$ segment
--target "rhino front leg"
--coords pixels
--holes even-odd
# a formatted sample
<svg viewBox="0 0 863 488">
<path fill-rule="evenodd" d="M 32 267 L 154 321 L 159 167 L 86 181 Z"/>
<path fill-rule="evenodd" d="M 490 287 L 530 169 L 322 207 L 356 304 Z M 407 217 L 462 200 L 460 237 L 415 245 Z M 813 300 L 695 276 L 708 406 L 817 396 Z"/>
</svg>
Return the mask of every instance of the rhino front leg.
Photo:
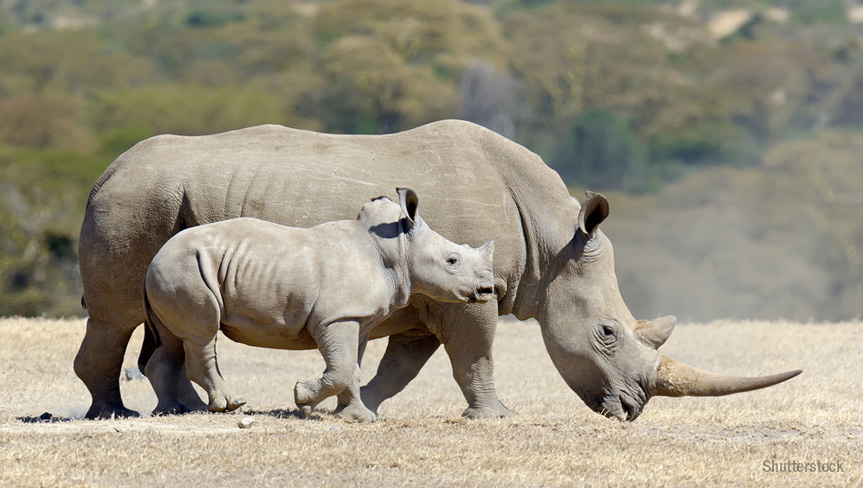
<svg viewBox="0 0 863 488">
<path fill-rule="evenodd" d="M 76 374 L 85 384 L 92 396 L 92 403 L 85 417 L 89 419 L 119 417 L 138 417 L 138 413 L 125 407 L 122 401 L 119 386 L 119 378 L 125 351 L 133 332 L 140 322 L 133 320 L 122 322 L 111 322 L 100 320 L 91 315 L 88 319 L 84 338 L 74 361 L 74 369 Z"/>
<path fill-rule="evenodd" d="M 317 326 L 313 333 L 326 364 L 326 368 L 321 378 L 314 380 L 300 381 L 295 386 L 295 401 L 304 416 L 308 418 L 316 406 L 326 398 L 346 392 L 342 397 L 347 405 L 339 412 L 339 416 L 350 421 L 370 422 L 376 419 L 376 415 L 363 405 L 359 393 L 359 368 L 358 364 L 360 340 L 359 336 L 360 332 L 359 325 L 356 321 L 341 321 Z"/>
<path fill-rule="evenodd" d="M 361 364 L 369 337 L 368 331 L 360 336 L 358 349 L 357 362 L 353 380 L 342 392 L 337 394 L 338 403 L 334 413 L 341 415 L 347 408 L 348 412 L 344 415 L 350 416 L 352 408 L 356 408 L 356 403 L 365 408 L 367 408 L 361 398 L 360 390 L 361 374 Z"/>
<path fill-rule="evenodd" d="M 404 389 L 415 377 L 441 344 L 437 337 L 423 327 L 421 330 L 415 329 L 408 332 L 389 336 L 387 348 L 380 362 L 376 374 L 368 384 L 361 388 L 362 401 L 370 409 L 376 413 L 382 402 L 392 397 Z"/>
<path fill-rule="evenodd" d="M 493 369 L 492 346 L 497 323 L 497 313 L 496 304 L 492 302 L 488 304 L 464 306 L 448 306 L 438 316 L 438 336 L 444 344 L 452 365 L 454 378 L 459 385 L 469 406 L 461 415 L 468 418 L 495 418 L 513 416 L 517 413 L 504 406 L 497 396 L 493 379 Z"/>
</svg>

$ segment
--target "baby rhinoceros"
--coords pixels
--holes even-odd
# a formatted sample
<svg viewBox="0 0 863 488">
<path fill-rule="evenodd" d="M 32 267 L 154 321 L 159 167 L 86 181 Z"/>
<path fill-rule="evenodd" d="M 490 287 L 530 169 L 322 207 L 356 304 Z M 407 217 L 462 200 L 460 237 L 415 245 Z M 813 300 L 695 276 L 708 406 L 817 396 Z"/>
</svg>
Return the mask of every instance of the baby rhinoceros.
<svg viewBox="0 0 863 488">
<path fill-rule="evenodd" d="M 158 397 L 157 414 L 191 409 L 179 401 L 190 397 L 175 380 L 185 366 L 187 376 L 208 393 L 210 411 L 234 410 L 246 401 L 232 394 L 220 373 L 215 348 L 217 330 L 236 341 L 255 346 L 288 349 L 320 349 L 327 366 L 322 378 L 295 384 L 295 401 L 306 417 L 325 397 L 339 395 L 342 419 L 373 422 L 375 414 L 364 406 L 359 395 L 359 365 L 370 330 L 395 310 L 407 306 L 412 294 L 423 294 L 438 300 L 454 302 L 484 302 L 494 298 L 493 241 L 477 248 L 452 243 L 433 231 L 417 214 L 418 196 L 410 189 L 397 189 L 400 205 L 382 196 L 362 206 L 357 219 L 331 222 L 305 229 L 288 227 L 252 218 L 238 218 L 186 229 L 167 241 L 151 262 L 144 282 L 144 303 L 148 325 L 158 339 L 157 346 L 145 369 Z"/>
</svg>

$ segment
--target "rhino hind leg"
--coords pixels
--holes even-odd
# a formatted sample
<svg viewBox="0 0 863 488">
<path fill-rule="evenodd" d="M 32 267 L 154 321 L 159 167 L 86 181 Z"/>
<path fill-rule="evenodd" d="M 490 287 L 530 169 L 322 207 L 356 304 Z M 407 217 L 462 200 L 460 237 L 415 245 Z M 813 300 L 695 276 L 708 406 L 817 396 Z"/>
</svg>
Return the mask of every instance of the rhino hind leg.
<svg viewBox="0 0 863 488">
<path fill-rule="evenodd" d="M 189 378 L 185 368 L 185 358 L 182 371 L 178 374 L 174 378 L 177 383 L 177 393 L 180 404 L 186 408 L 188 412 L 199 411 L 203 411 L 207 410 L 208 405 L 202 401 Z"/>
<path fill-rule="evenodd" d="M 294 388 L 295 401 L 303 416 L 308 418 L 316 406 L 330 396 L 339 395 L 340 402 L 344 405 L 338 412 L 339 417 L 349 421 L 364 422 L 373 422 L 377 416 L 363 404 L 360 398 L 359 387 L 360 375 L 359 360 L 365 341 L 361 341 L 358 323 L 351 321 L 343 321 L 317 327 L 314 336 L 327 366 L 321 378 L 314 380 L 299 381 Z"/>
<path fill-rule="evenodd" d="M 154 326 L 158 328 L 161 342 L 155 349 L 146 364 L 144 372 L 151 383 L 157 396 L 157 406 L 153 411 L 153 415 L 164 415 L 181 414 L 199 410 L 203 410 L 207 407 L 201 400 L 185 373 L 185 355 L 183 342 L 168 330 L 157 317 L 151 314 L 150 318 Z"/>
<path fill-rule="evenodd" d="M 216 336 L 214 333 L 212 337 L 206 344 L 202 340 L 194 340 L 188 339 L 184 340 L 185 358 L 185 365 L 188 377 L 203 388 L 208 393 L 208 410 L 214 412 L 233 411 L 245 404 L 246 400 L 242 397 L 233 395 L 219 370 L 216 352 Z"/>
<path fill-rule="evenodd" d="M 139 417 L 139 413 L 125 407 L 120 396 L 119 378 L 126 348 L 133 332 L 140 322 L 135 319 L 111 322 L 100 320 L 92 315 L 88 319 L 84 338 L 74 361 L 74 369 L 76 374 L 85 384 L 92 396 L 92 403 L 85 417 L 89 419 L 106 418 Z"/>
</svg>

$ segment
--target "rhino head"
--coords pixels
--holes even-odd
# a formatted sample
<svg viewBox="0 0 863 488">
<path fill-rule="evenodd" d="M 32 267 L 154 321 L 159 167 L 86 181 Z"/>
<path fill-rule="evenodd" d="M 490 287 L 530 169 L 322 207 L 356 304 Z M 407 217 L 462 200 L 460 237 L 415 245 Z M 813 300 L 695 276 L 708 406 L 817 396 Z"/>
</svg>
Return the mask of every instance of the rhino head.
<svg viewBox="0 0 863 488">
<path fill-rule="evenodd" d="M 438 301 L 457 303 L 484 303 L 495 298 L 495 287 L 493 269 L 494 241 L 489 241 L 479 248 L 456 244 L 448 240 L 429 227 L 418 213 L 419 198 L 413 190 L 405 188 L 397 188 L 400 204 L 396 204 L 386 197 L 375 198 L 361 209 L 358 219 L 364 220 L 370 231 L 384 242 L 399 245 L 382 254 L 387 266 L 401 270 L 397 278 L 399 287 L 410 290 L 409 294 L 417 293 L 428 296 Z"/>
<path fill-rule="evenodd" d="M 555 366 L 568 384 L 591 409 L 606 416 L 631 421 L 638 417 L 647 401 L 653 396 L 717 396 L 749 391 L 774 385 L 798 375 L 800 370 L 764 377 L 730 377 L 703 372 L 662 355 L 657 349 L 668 339 L 676 323 L 676 317 L 668 316 L 649 321 L 635 320 L 620 295 L 614 270 L 613 247 L 598 227 L 609 213 L 608 201 L 601 195 L 589 192 L 579 211 L 576 230 L 571 240 L 557 255 L 555 263 L 547 268 L 556 270 L 547 277 L 543 303 L 538 314 L 545 344 Z"/>
<path fill-rule="evenodd" d="M 397 188 L 403 218 L 401 220 L 402 232 L 406 239 L 406 257 L 414 292 L 426 295 L 440 301 L 455 302 L 484 303 L 494 298 L 493 251 L 495 242 L 489 241 L 478 248 L 453 243 L 430 228 L 420 216 L 418 212 L 419 198 L 413 190 L 406 188 Z"/>
</svg>

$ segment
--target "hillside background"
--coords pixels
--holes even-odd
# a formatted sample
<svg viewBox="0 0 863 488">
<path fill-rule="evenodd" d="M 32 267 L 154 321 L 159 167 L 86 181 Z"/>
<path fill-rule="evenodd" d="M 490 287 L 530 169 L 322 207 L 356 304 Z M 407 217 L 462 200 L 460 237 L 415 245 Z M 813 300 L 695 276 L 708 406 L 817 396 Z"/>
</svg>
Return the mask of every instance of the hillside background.
<svg viewBox="0 0 863 488">
<path fill-rule="evenodd" d="M 205 134 L 264 123 L 340 133 L 379 133 L 399 131 L 441 118 L 461 118 L 480 123 L 532 149 L 561 174 L 577 197 L 587 188 L 604 192 L 611 200 L 612 216 L 603 227 L 614 242 L 622 294 L 638 318 L 674 313 L 684 320 L 735 318 L 841 320 L 863 317 L 863 4 L 850 0 L 570 0 L 406 1 L 400 0 L 0 0 L 0 315 L 81 315 L 76 241 L 87 195 L 98 174 L 119 154 L 139 140 L 158 133 Z"/>
</svg>

